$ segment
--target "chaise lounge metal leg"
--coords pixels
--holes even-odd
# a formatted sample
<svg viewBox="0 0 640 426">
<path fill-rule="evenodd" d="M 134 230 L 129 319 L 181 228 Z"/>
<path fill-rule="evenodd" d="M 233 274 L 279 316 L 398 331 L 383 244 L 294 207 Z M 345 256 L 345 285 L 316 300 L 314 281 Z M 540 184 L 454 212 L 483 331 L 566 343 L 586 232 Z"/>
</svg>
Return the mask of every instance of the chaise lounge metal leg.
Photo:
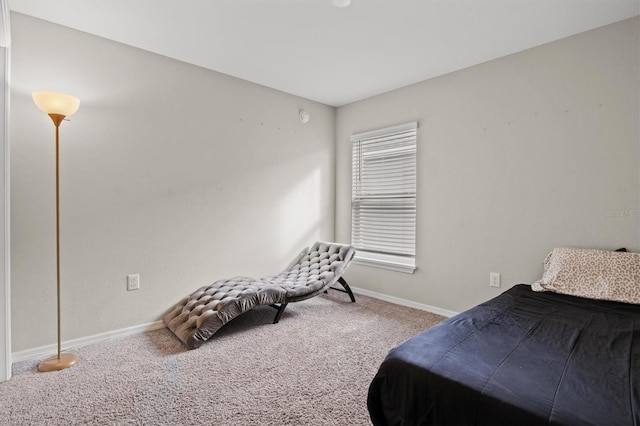
<svg viewBox="0 0 640 426">
<path fill-rule="evenodd" d="M 274 319 L 273 324 L 275 324 L 279 322 L 280 318 L 284 311 L 288 303 L 284 302 L 279 305 L 273 304 L 268 306 L 270 306 L 276 309 L 277 309 L 276 315 Z"/>
<path fill-rule="evenodd" d="M 341 289 L 336 287 L 330 287 L 331 289 L 343 292 L 348 294 L 351 300 L 351 302 L 355 303 L 355 297 L 352 291 L 344 278 L 340 277 L 338 281 L 342 286 L 345 289 Z"/>
<path fill-rule="evenodd" d="M 345 279 L 341 277 L 338 280 L 348 294 L 352 302 L 355 303 L 355 297 L 353 293 Z"/>
</svg>

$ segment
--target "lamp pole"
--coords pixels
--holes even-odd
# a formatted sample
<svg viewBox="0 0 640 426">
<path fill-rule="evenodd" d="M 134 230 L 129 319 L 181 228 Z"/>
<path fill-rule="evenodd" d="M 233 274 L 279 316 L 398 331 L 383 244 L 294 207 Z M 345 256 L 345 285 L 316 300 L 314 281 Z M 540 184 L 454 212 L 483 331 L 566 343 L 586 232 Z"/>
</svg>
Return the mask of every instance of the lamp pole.
<svg viewBox="0 0 640 426">
<path fill-rule="evenodd" d="M 56 195 L 55 199 L 56 203 L 55 209 L 56 223 L 56 272 L 57 294 L 57 357 L 60 362 L 61 356 L 61 284 L 60 261 L 60 246 L 59 205 L 59 126 L 65 116 L 50 114 L 55 126 L 55 132 L 56 136 L 55 145 L 55 191 Z"/>
</svg>

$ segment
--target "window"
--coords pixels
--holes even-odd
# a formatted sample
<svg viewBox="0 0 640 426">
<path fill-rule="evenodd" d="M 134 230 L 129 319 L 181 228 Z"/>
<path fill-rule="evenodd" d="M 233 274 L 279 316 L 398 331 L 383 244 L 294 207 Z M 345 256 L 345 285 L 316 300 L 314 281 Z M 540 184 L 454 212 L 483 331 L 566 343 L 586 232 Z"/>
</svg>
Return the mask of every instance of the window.
<svg viewBox="0 0 640 426">
<path fill-rule="evenodd" d="M 356 134 L 351 137 L 353 146 L 352 167 L 352 230 L 351 241 L 357 252 L 354 262 L 405 272 L 412 273 L 415 269 L 416 187 L 416 141 L 418 122 L 413 122 L 388 128 Z"/>
</svg>

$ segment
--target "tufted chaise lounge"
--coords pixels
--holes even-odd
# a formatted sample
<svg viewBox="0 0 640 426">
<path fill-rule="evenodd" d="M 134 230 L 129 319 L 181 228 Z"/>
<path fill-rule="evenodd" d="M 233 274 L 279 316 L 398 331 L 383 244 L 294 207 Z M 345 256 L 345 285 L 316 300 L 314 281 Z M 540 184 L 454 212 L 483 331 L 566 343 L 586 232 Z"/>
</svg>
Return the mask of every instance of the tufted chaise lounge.
<svg viewBox="0 0 640 426">
<path fill-rule="evenodd" d="M 256 279 L 248 277 L 239 277 L 219 280 L 208 286 L 200 288 L 177 303 L 171 311 L 164 316 L 163 321 L 170 330 L 191 349 L 199 347 L 226 323 L 243 313 L 261 305 L 268 305 L 278 309 L 273 324 L 278 322 L 288 303 L 300 301 L 316 296 L 330 288 L 348 293 L 351 301 L 355 303 L 355 298 L 348 285 L 341 276 L 352 261 L 355 251 L 351 246 L 334 243 L 317 242 L 310 248 L 304 249 L 289 265 L 285 270 L 278 275 Z M 336 282 L 340 283 L 344 289 L 332 287 Z"/>
</svg>

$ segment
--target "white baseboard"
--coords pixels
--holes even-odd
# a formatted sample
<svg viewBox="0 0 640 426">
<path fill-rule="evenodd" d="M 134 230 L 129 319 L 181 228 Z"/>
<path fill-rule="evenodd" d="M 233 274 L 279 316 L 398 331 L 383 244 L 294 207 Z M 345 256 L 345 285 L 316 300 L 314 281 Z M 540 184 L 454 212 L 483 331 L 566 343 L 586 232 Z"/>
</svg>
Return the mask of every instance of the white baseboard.
<svg viewBox="0 0 640 426">
<path fill-rule="evenodd" d="M 451 317 L 458 314 L 458 312 L 448 310 L 428 305 L 379 293 L 351 286 L 350 287 L 354 293 L 359 294 L 377 299 L 404 306 L 429 312 L 447 317 Z"/>
<path fill-rule="evenodd" d="M 165 324 L 161 320 L 153 322 L 139 325 L 80 338 L 61 342 L 61 347 L 63 351 L 90 345 L 121 337 L 164 328 Z M 53 344 L 12 353 L 12 363 L 44 357 L 57 353 L 57 344 Z"/>
<path fill-rule="evenodd" d="M 63 351 L 103 342 L 109 340 L 149 331 L 160 329 L 165 327 L 163 322 L 160 320 L 153 322 L 139 325 L 80 338 L 70 340 L 62 342 L 61 346 Z M 412 308 L 430 312 L 447 317 L 451 317 L 457 314 L 456 312 L 420 303 L 383 294 L 351 286 L 352 291 L 355 293 L 396 304 Z M 53 344 L 16 352 L 12 352 L 11 361 L 13 363 L 40 358 L 56 353 L 57 349 L 57 344 Z"/>
</svg>

